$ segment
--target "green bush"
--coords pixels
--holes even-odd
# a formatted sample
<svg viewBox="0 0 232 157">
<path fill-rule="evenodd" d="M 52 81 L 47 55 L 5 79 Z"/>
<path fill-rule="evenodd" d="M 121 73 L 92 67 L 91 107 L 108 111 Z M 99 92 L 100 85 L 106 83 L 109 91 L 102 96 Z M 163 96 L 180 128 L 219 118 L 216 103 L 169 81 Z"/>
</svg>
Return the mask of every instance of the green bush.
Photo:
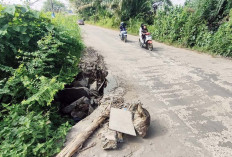
<svg viewBox="0 0 232 157">
<path fill-rule="evenodd" d="M 154 39 L 159 41 L 171 43 L 176 43 L 183 46 L 197 49 L 203 51 L 207 51 L 212 52 L 216 54 L 228 57 L 232 57 L 232 52 L 231 47 L 232 39 L 231 14 L 230 15 L 228 21 L 224 20 L 218 29 L 214 31 L 210 30 L 207 21 L 203 19 L 198 16 L 198 12 L 196 12 L 190 8 L 186 7 L 178 7 L 176 8 L 172 8 L 167 12 L 162 11 L 158 12 L 154 20 L 154 25 L 150 26 L 152 34 Z"/>
<path fill-rule="evenodd" d="M 67 118 L 60 116 L 58 112 L 59 108 L 59 104 L 53 101 L 56 94 L 59 90 L 63 89 L 65 84 L 70 83 L 78 72 L 77 65 L 79 61 L 80 54 L 83 48 L 80 35 L 75 16 L 69 16 L 59 15 L 54 19 L 50 20 L 46 15 L 26 8 L 21 6 L 10 6 L 4 7 L 0 6 L 0 74 L 1 72 L 0 81 L 0 156 L 13 156 L 17 157 L 28 156 L 51 156 L 58 153 L 64 141 L 67 132 L 71 126 Z"/>
<path fill-rule="evenodd" d="M 212 42 L 209 47 L 210 50 L 217 54 L 224 56 L 232 57 L 232 8 L 230 12 L 230 17 L 229 21 L 220 26 L 220 27 L 216 33 L 214 34 Z"/>
<path fill-rule="evenodd" d="M 129 32 L 136 35 L 139 33 L 139 29 L 141 26 L 141 20 L 139 19 L 135 19 L 131 18 L 131 20 L 130 18 L 128 22 L 125 23 L 127 23 L 127 27 L 128 31 Z M 119 28 L 119 25 L 118 26 Z"/>
</svg>

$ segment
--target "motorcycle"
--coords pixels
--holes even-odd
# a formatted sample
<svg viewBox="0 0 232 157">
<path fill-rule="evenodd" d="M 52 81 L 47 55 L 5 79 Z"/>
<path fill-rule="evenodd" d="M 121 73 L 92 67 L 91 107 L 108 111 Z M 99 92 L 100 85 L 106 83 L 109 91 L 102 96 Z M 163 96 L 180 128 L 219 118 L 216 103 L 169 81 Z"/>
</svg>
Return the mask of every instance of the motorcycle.
<svg viewBox="0 0 232 157">
<path fill-rule="evenodd" d="M 119 35 L 121 40 L 125 42 L 127 41 L 127 31 L 121 31 Z"/>
<path fill-rule="evenodd" d="M 139 43 L 140 43 L 140 47 L 143 48 L 145 47 L 146 48 L 151 51 L 153 50 L 152 37 L 150 34 L 151 33 L 145 33 L 145 43 L 144 40 L 142 37 L 143 36 L 140 36 Z"/>
</svg>

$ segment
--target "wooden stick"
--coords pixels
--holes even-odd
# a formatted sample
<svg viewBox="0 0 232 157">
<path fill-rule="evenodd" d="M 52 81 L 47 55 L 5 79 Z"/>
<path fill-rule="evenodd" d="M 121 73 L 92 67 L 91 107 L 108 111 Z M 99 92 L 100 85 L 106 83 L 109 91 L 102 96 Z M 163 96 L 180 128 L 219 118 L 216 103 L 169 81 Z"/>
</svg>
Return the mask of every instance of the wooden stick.
<svg viewBox="0 0 232 157">
<path fill-rule="evenodd" d="M 83 144 L 88 138 L 99 126 L 101 124 L 105 121 L 105 119 L 109 117 L 109 110 L 108 110 L 104 113 L 98 118 L 94 121 L 93 121 L 91 125 L 82 132 L 76 136 L 77 137 L 61 151 L 56 157 L 70 157 L 76 152 L 80 149 Z"/>
<path fill-rule="evenodd" d="M 96 146 L 96 143 L 95 142 L 90 145 L 80 150 L 79 152 L 82 152 L 92 147 Z"/>
<path fill-rule="evenodd" d="M 105 79 L 97 90 L 99 91 L 102 87 L 106 81 L 106 79 Z"/>
</svg>

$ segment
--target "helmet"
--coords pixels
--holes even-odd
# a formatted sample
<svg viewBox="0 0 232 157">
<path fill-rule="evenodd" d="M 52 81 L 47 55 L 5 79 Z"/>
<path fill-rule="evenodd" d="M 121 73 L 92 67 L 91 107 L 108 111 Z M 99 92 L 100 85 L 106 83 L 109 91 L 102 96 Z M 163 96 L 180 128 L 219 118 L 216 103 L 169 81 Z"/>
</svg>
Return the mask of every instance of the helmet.
<svg viewBox="0 0 232 157">
<path fill-rule="evenodd" d="M 124 22 L 121 22 L 120 25 L 123 26 L 124 24 Z"/>
<path fill-rule="evenodd" d="M 145 25 L 142 23 L 141 26 L 142 27 Z"/>
</svg>

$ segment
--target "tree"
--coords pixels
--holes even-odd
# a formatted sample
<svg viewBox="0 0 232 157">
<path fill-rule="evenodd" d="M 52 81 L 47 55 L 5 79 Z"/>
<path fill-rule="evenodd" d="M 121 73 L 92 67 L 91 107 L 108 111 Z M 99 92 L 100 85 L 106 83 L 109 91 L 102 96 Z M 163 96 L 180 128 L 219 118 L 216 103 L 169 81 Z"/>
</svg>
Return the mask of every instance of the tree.
<svg viewBox="0 0 232 157">
<path fill-rule="evenodd" d="M 149 0 L 70 0 L 75 6 L 76 7 L 78 12 L 83 15 L 83 13 L 86 14 L 86 9 L 89 13 L 92 9 L 92 15 L 101 14 L 106 11 L 106 10 L 111 12 L 115 15 L 120 19 L 124 21 L 134 17 L 140 17 L 142 16 L 151 10 L 151 1 Z"/>
<path fill-rule="evenodd" d="M 48 0 L 44 2 L 42 10 L 45 12 L 52 12 L 52 11 L 56 12 L 60 12 L 66 10 L 65 4 L 57 0 Z M 53 4 L 53 9 L 55 10 L 52 10 L 52 2 Z"/>
<path fill-rule="evenodd" d="M 230 0 L 188 0 L 185 5 L 190 8 L 192 8 L 195 12 L 195 16 L 198 17 L 197 19 L 206 21 L 208 26 L 209 26 L 209 29 L 214 31 L 218 29 L 221 24 L 227 20 L 228 20 L 229 16 L 229 13 L 232 8 L 232 1 Z"/>
<path fill-rule="evenodd" d="M 172 6 L 174 5 L 172 4 L 171 0 L 153 0 L 152 6 L 155 13 L 156 13 L 156 12 L 159 7 Z"/>
</svg>

